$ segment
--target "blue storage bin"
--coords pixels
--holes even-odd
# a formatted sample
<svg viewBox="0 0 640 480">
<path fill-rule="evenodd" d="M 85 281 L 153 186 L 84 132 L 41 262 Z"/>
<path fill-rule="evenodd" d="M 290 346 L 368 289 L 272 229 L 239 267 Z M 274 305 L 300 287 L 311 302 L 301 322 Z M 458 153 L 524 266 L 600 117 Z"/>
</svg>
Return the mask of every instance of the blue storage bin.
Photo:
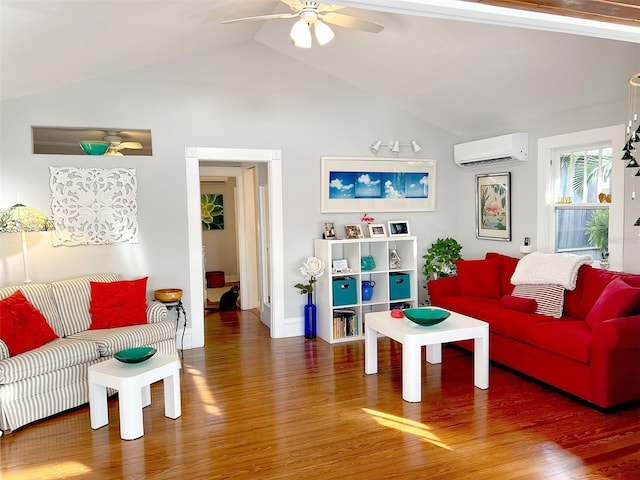
<svg viewBox="0 0 640 480">
<path fill-rule="evenodd" d="M 389 297 L 391 301 L 410 298 L 411 294 L 410 275 L 406 273 L 389 273 Z"/>
<path fill-rule="evenodd" d="M 356 279 L 351 277 L 333 278 L 333 306 L 353 305 L 357 303 L 357 296 Z"/>
</svg>

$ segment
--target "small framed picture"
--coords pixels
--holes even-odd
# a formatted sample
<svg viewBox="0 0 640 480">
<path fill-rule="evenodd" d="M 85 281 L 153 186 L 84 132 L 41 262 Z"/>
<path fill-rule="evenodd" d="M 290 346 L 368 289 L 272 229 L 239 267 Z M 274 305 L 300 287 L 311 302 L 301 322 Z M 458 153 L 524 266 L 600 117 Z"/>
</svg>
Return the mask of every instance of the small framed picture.
<svg viewBox="0 0 640 480">
<path fill-rule="evenodd" d="M 350 225 L 345 225 L 345 234 L 346 238 L 350 239 L 363 238 L 363 234 L 362 230 L 361 225 L 357 224 L 348 224 Z"/>
<path fill-rule="evenodd" d="M 336 239 L 335 226 L 334 222 L 323 222 L 323 238 L 326 239 L 331 240 Z"/>
<path fill-rule="evenodd" d="M 333 267 L 334 271 L 339 272 L 343 272 L 349 270 L 348 261 L 347 259 L 334 259 L 333 262 Z"/>
<path fill-rule="evenodd" d="M 369 234 L 371 238 L 380 237 L 386 237 L 386 229 L 384 224 L 368 224 Z"/>
<path fill-rule="evenodd" d="M 392 236 L 409 236 L 410 232 L 409 225 L 407 221 L 388 221 L 389 235 Z"/>
</svg>

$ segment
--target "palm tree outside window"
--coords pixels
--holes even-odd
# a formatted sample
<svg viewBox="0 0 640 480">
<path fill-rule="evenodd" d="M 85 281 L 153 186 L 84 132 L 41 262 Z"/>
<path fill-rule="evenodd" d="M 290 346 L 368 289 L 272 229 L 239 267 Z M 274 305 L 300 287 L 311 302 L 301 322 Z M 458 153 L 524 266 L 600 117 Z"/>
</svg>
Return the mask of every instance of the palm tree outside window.
<svg viewBox="0 0 640 480">
<path fill-rule="evenodd" d="M 557 165 L 555 215 L 556 225 L 555 252 L 567 252 L 579 254 L 589 254 L 598 259 L 606 259 L 608 255 L 608 235 L 609 221 L 608 210 L 611 194 L 612 146 L 601 145 L 585 148 L 575 148 L 556 152 L 554 164 Z"/>
</svg>

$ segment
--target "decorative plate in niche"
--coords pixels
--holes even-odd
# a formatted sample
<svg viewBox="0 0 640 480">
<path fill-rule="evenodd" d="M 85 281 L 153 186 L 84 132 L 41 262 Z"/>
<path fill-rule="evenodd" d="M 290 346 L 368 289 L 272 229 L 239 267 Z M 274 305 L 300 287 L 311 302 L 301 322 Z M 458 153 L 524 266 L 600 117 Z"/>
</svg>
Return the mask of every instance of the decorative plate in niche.
<svg viewBox="0 0 640 480">
<path fill-rule="evenodd" d="M 52 220 L 56 228 L 52 236 L 54 246 L 100 245 L 118 243 L 137 243 L 137 189 L 136 170 L 123 168 L 109 169 L 62 167 L 50 167 L 50 179 Z"/>
</svg>

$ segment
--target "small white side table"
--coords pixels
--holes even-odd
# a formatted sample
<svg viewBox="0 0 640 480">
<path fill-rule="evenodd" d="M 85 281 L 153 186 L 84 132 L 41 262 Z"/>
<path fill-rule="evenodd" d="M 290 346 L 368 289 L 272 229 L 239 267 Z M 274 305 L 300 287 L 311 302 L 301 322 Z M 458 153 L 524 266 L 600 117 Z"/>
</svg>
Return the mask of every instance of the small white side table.
<svg viewBox="0 0 640 480">
<path fill-rule="evenodd" d="M 165 354 L 156 354 L 148 360 L 135 364 L 128 364 L 112 359 L 88 367 L 89 394 L 91 429 L 97 429 L 108 424 L 107 387 L 118 390 L 119 396 L 120 432 L 121 438 L 125 440 L 131 440 L 144 436 L 142 408 L 151 404 L 150 385 L 163 379 L 165 410 L 165 416 L 175 419 L 181 416 L 181 404 L 179 371 L 180 363 L 176 358 Z"/>
</svg>

